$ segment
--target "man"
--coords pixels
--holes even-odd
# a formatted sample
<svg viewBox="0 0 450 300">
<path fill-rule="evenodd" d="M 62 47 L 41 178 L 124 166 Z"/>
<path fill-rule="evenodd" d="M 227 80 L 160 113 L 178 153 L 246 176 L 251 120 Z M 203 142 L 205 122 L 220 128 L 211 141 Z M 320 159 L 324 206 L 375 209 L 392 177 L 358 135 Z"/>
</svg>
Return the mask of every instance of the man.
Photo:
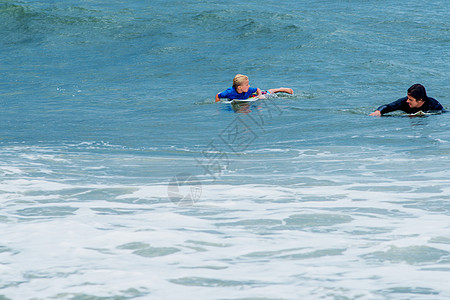
<svg viewBox="0 0 450 300">
<path fill-rule="evenodd" d="M 380 116 L 387 113 L 397 110 L 401 110 L 409 114 L 413 114 L 420 111 L 424 112 L 428 112 L 432 111 L 436 112 L 440 111 L 441 112 L 445 111 L 441 104 L 435 99 L 427 96 L 426 91 L 424 86 L 420 84 L 414 84 L 408 89 L 407 93 L 407 97 L 402 98 L 389 104 L 383 105 L 379 107 L 376 111 L 370 114 L 370 116 Z"/>
</svg>

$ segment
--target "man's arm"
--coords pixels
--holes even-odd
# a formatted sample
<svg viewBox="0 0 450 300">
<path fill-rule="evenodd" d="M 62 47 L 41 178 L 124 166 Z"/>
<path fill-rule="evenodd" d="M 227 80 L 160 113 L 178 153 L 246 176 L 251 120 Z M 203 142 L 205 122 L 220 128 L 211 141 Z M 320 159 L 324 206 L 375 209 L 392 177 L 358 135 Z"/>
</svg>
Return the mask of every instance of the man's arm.
<svg viewBox="0 0 450 300">
<path fill-rule="evenodd" d="M 402 109 L 403 102 L 408 98 L 406 97 L 402 98 L 401 98 L 391 103 L 383 105 L 377 108 L 377 110 L 371 114 L 369 115 L 372 116 L 380 116 L 387 113 L 401 109 Z"/>
</svg>

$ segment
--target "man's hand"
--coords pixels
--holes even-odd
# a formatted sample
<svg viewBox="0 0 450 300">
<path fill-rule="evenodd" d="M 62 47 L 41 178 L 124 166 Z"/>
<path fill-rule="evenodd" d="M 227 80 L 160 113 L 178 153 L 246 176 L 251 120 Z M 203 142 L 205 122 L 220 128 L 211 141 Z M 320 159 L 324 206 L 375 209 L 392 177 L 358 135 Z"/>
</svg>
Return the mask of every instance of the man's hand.
<svg viewBox="0 0 450 300">
<path fill-rule="evenodd" d="M 376 110 L 376 111 L 370 114 L 369 116 L 375 116 L 380 117 L 381 116 L 381 112 L 378 110 Z"/>
</svg>

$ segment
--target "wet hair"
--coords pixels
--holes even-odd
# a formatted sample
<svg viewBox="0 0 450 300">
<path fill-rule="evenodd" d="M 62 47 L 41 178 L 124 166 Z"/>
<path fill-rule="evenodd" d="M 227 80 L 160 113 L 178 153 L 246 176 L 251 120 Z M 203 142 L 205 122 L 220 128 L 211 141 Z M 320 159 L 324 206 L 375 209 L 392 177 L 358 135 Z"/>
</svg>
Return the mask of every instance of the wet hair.
<svg viewBox="0 0 450 300">
<path fill-rule="evenodd" d="M 423 85 L 419 84 L 414 84 L 408 89 L 407 94 L 418 100 L 422 99 L 424 101 L 428 99 L 425 88 Z"/>
<path fill-rule="evenodd" d="M 240 74 L 238 74 L 234 77 L 233 82 L 233 86 L 235 89 L 239 86 L 243 84 L 244 82 L 248 80 L 248 77 L 244 75 Z"/>
</svg>

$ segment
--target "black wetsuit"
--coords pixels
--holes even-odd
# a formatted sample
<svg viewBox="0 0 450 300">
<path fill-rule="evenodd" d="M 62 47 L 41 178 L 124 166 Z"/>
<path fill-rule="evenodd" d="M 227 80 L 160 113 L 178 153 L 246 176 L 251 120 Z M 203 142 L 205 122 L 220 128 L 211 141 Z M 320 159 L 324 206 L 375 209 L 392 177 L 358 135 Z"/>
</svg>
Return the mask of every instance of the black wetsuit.
<svg viewBox="0 0 450 300">
<path fill-rule="evenodd" d="M 439 111 L 443 112 L 445 111 L 441 104 L 434 98 L 428 97 L 420 108 L 410 108 L 407 102 L 408 97 L 404 97 L 393 102 L 392 103 L 380 106 L 377 110 L 378 110 L 383 114 L 398 110 L 401 110 L 409 114 L 413 114 L 419 111 L 426 112 L 435 111 Z"/>
</svg>

